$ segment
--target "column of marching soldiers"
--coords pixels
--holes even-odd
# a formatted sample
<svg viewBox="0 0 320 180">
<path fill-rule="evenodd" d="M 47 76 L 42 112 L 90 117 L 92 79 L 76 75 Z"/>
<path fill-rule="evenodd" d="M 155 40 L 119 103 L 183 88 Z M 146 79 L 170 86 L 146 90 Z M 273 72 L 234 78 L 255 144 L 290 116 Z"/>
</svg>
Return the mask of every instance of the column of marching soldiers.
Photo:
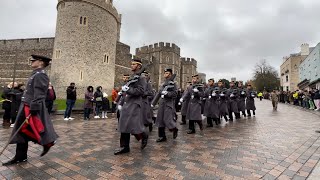
<svg viewBox="0 0 320 180">
<path fill-rule="evenodd" d="M 133 59 L 131 65 L 132 75 L 123 75 L 124 84 L 116 100 L 117 105 L 118 129 L 121 133 L 120 140 L 120 148 L 115 150 L 114 154 L 117 155 L 130 152 L 130 135 L 134 135 L 137 140 L 141 140 L 141 150 L 146 147 L 148 140 L 148 134 L 145 129 L 148 128 L 151 133 L 153 120 L 158 128 L 158 138 L 155 142 L 163 142 L 167 140 L 165 130 L 167 127 L 173 134 L 173 139 L 176 139 L 178 135 L 177 122 L 177 117 L 175 106 L 177 99 L 177 86 L 174 80 L 176 76 L 170 68 L 164 70 L 163 75 L 165 80 L 160 87 L 158 92 L 154 94 L 146 68 L 140 59 Z M 199 126 L 201 133 L 203 129 L 203 117 L 207 117 L 207 127 L 213 127 L 213 121 L 217 125 L 221 124 L 221 119 L 224 119 L 226 122 L 241 118 L 241 115 L 250 117 L 252 112 L 254 116 L 256 109 L 254 99 L 256 95 L 249 83 L 245 88 L 242 82 L 231 82 L 229 89 L 225 88 L 223 82 L 219 80 L 216 87 L 214 79 L 209 79 L 207 86 L 200 83 L 198 75 L 192 75 L 192 82 L 188 82 L 188 86 L 178 101 L 181 106 L 181 112 L 182 120 L 181 125 L 185 125 L 187 119 L 189 122 L 189 129 L 186 134 L 193 134 L 196 132 L 195 127 L 196 122 Z M 153 110 L 157 105 L 157 115 L 155 119 L 153 116 Z"/>
</svg>

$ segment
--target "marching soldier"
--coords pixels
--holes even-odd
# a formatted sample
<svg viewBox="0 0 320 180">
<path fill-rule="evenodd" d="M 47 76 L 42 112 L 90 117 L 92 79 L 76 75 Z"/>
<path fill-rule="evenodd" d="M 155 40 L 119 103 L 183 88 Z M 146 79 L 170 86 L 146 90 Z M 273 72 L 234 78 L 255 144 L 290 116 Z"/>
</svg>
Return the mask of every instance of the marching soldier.
<svg viewBox="0 0 320 180">
<path fill-rule="evenodd" d="M 238 91 L 234 81 L 231 81 L 230 83 L 229 94 L 228 92 L 229 98 L 228 104 L 229 106 L 229 118 L 232 122 L 233 118 L 233 114 L 232 113 L 236 114 L 235 115 L 235 118 L 238 119 L 240 118 L 240 116 L 238 108 L 238 101 L 237 103 L 238 97 Z"/>
<path fill-rule="evenodd" d="M 165 69 L 164 74 L 165 81 L 161 86 L 158 95 L 154 98 L 152 102 L 152 106 L 154 106 L 160 98 L 160 100 L 159 107 L 156 120 L 156 124 L 158 127 L 159 138 L 155 141 L 158 142 L 163 142 L 167 140 L 165 132 L 165 130 L 166 126 L 169 130 L 169 131 L 173 132 L 173 139 L 176 139 L 178 134 L 178 130 L 176 127 L 176 116 L 175 103 L 175 99 L 177 95 L 177 87 L 174 81 L 174 78 L 172 73 L 172 69 Z"/>
<path fill-rule="evenodd" d="M 182 122 L 181 121 L 180 125 L 185 125 L 186 123 L 186 119 L 188 107 L 190 98 L 189 97 L 185 97 L 184 101 L 181 103 L 180 101 L 181 106 L 181 110 Z M 185 91 L 189 88 L 188 87 L 192 85 L 192 82 L 187 82 L 186 87 L 184 92 L 187 92 Z"/>
<path fill-rule="evenodd" d="M 142 99 L 143 103 L 143 120 L 145 127 L 147 127 L 149 128 L 149 132 L 151 132 L 153 129 L 152 117 L 153 111 L 151 107 L 151 102 L 153 98 L 154 95 L 152 87 L 150 83 L 150 78 L 148 72 L 144 71 L 146 72 L 143 73 L 147 83 L 145 85 L 144 89 L 144 94 Z"/>
<path fill-rule="evenodd" d="M 126 92 L 119 91 L 118 94 L 117 98 L 114 103 L 115 104 L 117 105 L 117 117 L 119 123 L 119 121 L 121 112 L 123 104 L 124 104 L 124 97 L 126 96 Z M 123 74 L 122 81 L 123 79 L 123 84 L 124 86 L 127 82 L 130 76 L 129 74 Z"/>
<path fill-rule="evenodd" d="M 204 113 L 203 113 L 207 118 L 207 127 L 213 127 L 212 121 L 213 119 L 212 111 L 211 107 L 214 100 L 212 98 L 212 94 L 214 91 L 214 79 L 209 79 L 208 82 L 208 86 L 204 94 L 205 94 L 204 98 L 206 99 L 204 107 Z"/>
<path fill-rule="evenodd" d="M 186 133 L 190 134 L 194 134 L 195 132 L 195 123 L 196 121 L 199 126 L 201 131 L 203 130 L 202 118 L 201 109 L 201 103 L 202 105 L 201 99 L 204 95 L 203 86 L 202 84 L 199 84 L 199 76 L 197 75 L 193 75 L 192 78 L 192 86 L 189 86 L 184 93 L 181 99 L 180 100 L 181 104 L 185 99 L 190 99 L 189 101 L 187 113 L 187 117 L 185 118 L 189 119 L 189 131 Z"/>
<path fill-rule="evenodd" d="M 28 141 L 32 141 L 39 144 L 43 146 L 43 151 L 40 156 L 47 154 L 50 149 L 54 144 L 58 136 L 55 131 L 51 120 L 46 107 L 45 102 L 49 84 L 49 79 L 44 69 L 50 64 L 51 59 L 43 56 L 35 55 L 31 55 L 31 66 L 34 70 L 26 85 L 26 89 L 22 97 L 21 104 L 19 109 L 14 127 L 12 133 L 12 137 L 11 144 L 17 144 L 16 149 L 16 154 L 12 160 L 3 164 L 5 166 L 27 161 Z M 16 136 L 13 136 L 18 130 L 21 126 L 22 127 Z"/>
<path fill-rule="evenodd" d="M 243 82 L 241 81 L 239 81 L 238 86 L 238 107 L 239 113 L 242 112 L 242 114 L 245 118 L 246 116 L 246 111 L 245 113 L 246 108 L 245 101 L 247 94 L 246 96 L 246 91 L 244 87 L 243 86 Z"/>
<path fill-rule="evenodd" d="M 227 116 L 229 112 L 228 109 L 227 96 L 226 98 L 227 94 L 227 90 L 228 89 L 224 88 L 224 84 L 222 80 L 219 80 L 218 83 L 218 88 L 217 88 L 219 91 L 219 115 L 220 113 L 219 117 L 221 118 L 224 117 L 224 118 L 227 123 L 228 119 Z"/>
<path fill-rule="evenodd" d="M 256 97 L 256 93 L 252 90 L 251 84 L 248 84 L 247 87 L 247 93 L 246 106 L 248 117 L 251 117 L 251 109 L 253 112 L 254 117 L 255 115 L 256 106 L 255 108 L 255 102 L 254 98 Z"/>
<path fill-rule="evenodd" d="M 124 102 L 121 111 L 119 122 L 118 129 L 121 133 L 120 142 L 120 148 L 115 151 L 114 154 L 117 155 L 130 152 L 130 134 L 134 135 L 138 141 L 142 139 L 141 148 L 142 150 L 147 146 L 148 136 L 145 132 L 144 126 L 142 118 L 143 114 L 142 105 L 142 97 L 144 93 L 145 82 L 146 83 L 145 79 L 139 75 L 143 72 L 142 69 L 142 64 L 141 60 L 137 59 L 133 59 L 131 65 L 131 69 L 133 73 L 132 77 L 132 81 L 129 79 L 126 85 L 122 86 L 122 91 L 126 93 L 126 95 L 124 98 Z"/>
</svg>

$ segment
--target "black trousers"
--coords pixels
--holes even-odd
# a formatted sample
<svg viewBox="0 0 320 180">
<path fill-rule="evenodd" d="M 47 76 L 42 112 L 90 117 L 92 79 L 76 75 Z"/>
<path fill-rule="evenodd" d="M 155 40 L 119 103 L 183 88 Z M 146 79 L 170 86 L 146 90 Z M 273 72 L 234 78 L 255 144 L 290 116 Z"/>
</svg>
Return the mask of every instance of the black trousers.
<svg viewBox="0 0 320 180">
<path fill-rule="evenodd" d="M 203 128 L 203 126 L 202 121 L 196 120 L 198 121 L 194 120 L 189 120 L 189 129 L 193 131 L 195 131 L 195 121 L 199 126 L 201 131 Z"/>
<path fill-rule="evenodd" d="M 212 126 L 213 124 L 213 118 L 209 117 L 207 117 L 207 125 L 208 125 Z"/>
<path fill-rule="evenodd" d="M 161 137 L 166 138 L 165 127 L 159 127 L 158 130 L 158 136 Z"/>
<path fill-rule="evenodd" d="M 84 108 L 84 116 L 85 120 L 87 117 L 89 120 L 91 112 L 91 108 Z"/>
<path fill-rule="evenodd" d="M 16 146 L 16 154 L 14 158 L 18 160 L 20 160 L 27 159 L 28 143 L 28 142 L 26 143 L 18 143 Z"/>
<path fill-rule="evenodd" d="M 130 148 L 130 135 L 132 134 L 128 133 L 121 133 L 120 140 L 120 147 L 129 148 Z M 143 133 L 137 134 L 133 134 L 138 141 L 139 141 L 147 136 L 147 135 L 144 131 Z"/>
<path fill-rule="evenodd" d="M 184 115 L 182 115 L 182 122 L 185 123 L 186 123 L 186 116 Z"/>
<path fill-rule="evenodd" d="M 250 110 L 247 110 L 248 117 L 249 116 L 251 116 L 251 114 Z M 253 115 L 255 115 L 255 111 L 253 109 L 252 112 L 253 110 Z"/>
</svg>

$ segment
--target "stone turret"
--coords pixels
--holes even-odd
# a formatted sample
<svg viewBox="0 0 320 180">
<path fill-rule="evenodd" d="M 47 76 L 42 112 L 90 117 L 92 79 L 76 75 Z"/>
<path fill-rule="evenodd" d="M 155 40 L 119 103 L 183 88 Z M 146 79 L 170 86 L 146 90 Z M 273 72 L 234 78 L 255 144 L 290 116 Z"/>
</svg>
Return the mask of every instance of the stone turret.
<svg viewBox="0 0 320 180">
<path fill-rule="evenodd" d="M 52 82 L 56 87 L 58 98 L 65 98 L 65 89 L 71 82 L 75 82 L 78 89 L 79 98 L 83 98 L 83 94 L 89 85 L 96 87 L 101 85 L 105 91 L 110 92 L 114 86 L 116 49 L 117 42 L 119 38 L 121 23 L 121 18 L 113 4 L 112 0 L 59 0 L 57 7 L 57 22 L 51 73 L 51 77 Z"/>
<path fill-rule="evenodd" d="M 182 87 L 186 87 L 184 86 L 188 83 L 187 82 L 191 81 L 193 75 L 197 73 L 197 61 L 193 58 L 191 58 L 181 57 L 181 83 Z"/>
</svg>

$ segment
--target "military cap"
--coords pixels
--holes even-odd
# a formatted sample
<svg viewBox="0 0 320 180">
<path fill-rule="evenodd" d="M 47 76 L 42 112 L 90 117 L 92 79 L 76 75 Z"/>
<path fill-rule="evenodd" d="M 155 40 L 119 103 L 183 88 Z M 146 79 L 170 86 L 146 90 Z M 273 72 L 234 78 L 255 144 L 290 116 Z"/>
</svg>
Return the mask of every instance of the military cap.
<svg viewBox="0 0 320 180">
<path fill-rule="evenodd" d="M 137 58 L 133 58 L 132 61 L 132 63 L 134 63 L 142 65 L 142 63 L 141 59 Z"/>
<path fill-rule="evenodd" d="M 30 61 L 34 61 L 38 60 L 46 62 L 49 62 L 53 59 L 44 56 L 38 55 L 31 55 Z"/>
<path fill-rule="evenodd" d="M 191 78 L 195 77 L 198 77 L 200 75 L 196 74 L 191 76 L 193 77 Z"/>
<path fill-rule="evenodd" d="M 170 68 L 166 68 L 165 67 L 164 72 L 168 72 L 173 73 L 173 70 Z"/>
<path fill-rule="evenodd" d="M 214 78 L 211 78 L 207 81 L 214 81 Z"/>
<path fill-rule="evenodd" d="M 127 74 L 123 74 L 123 77 L 129 77 L 131 75 Z"/>
</svg>

